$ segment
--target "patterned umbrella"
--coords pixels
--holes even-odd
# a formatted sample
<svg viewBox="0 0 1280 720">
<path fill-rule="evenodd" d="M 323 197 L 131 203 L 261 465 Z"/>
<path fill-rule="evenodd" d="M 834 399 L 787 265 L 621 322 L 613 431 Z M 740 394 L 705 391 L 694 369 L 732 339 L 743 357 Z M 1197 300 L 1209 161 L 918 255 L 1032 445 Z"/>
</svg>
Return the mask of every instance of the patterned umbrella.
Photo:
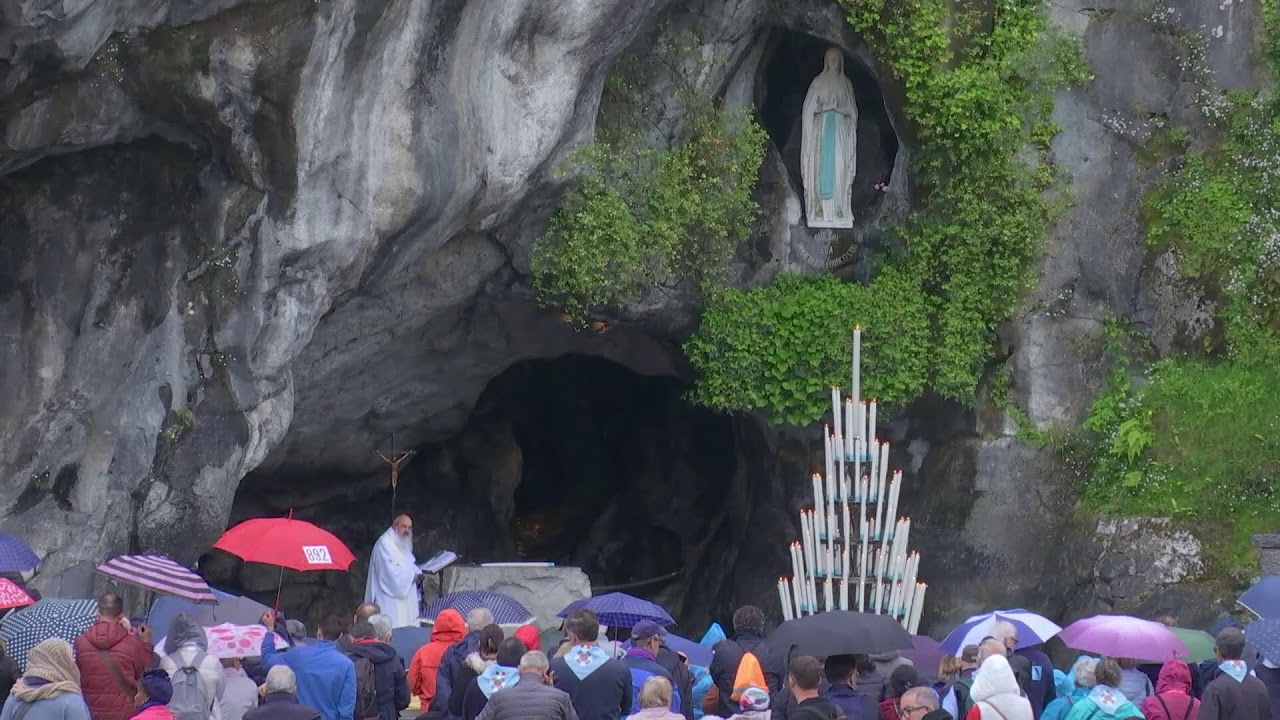
<svg viewBox="0 0 1280 720">
<path fill-rule="evenodd" d="M 34 646 L 47 639 L 57 637 L 72 642 L 96 621 L 97 601 L 90 599 L 42 599 L 34 604 L 7 616 L 0 623 L 0 636 L 5 640 L 7 653 L 17 664 L 20 671 L 25 671 L 27 655 Z"/>
<path fill-rule="evenodd" d="M 15 583 L 7 579 L 0 578 L 0 609 L 8 609 L 27 606 L 33 604 L 35 601 L 31 596 Z"/>
<path fill-rule="evenodd" d="M 25 541 L 15 536 L 7 534 L 0 534 L 0 572 L 11 573 L 27 572 L 35 569 L 41 564 L 41 560 Z"/>
<path fill-rule="evenodd" d="M 595 613 L 600 623 L 609 627 L 630 628 L 642 620 L 651 620 L 661 625 L 674 625 L 675 621 L 665 609 L 655 603 L 625 593 L 615 592 L 575 601 L 558 613 L 557 617 L 566 618 L 573 610 L 586 609 Z"/>
<path fill-rule="evenodd" d="M 424 622 L 433 623 L 437 615 L 442 611 L 449 608 L 456 610 L 465 617 L 469 611 L 478 608 L 488 608 L 493 614 L 495 624 L 521 626 L 535 621 L 535 615 L 516 600 L 504 594 L 482 590 L 466 590 L 446 594 L 429 603 L 423 611 L 421 617 Z"/>
<path fill-rule="evenodd" d="M 238 625 L 226 623 L 204 628 L 209 644 L 208 652 L 220 659 L 255 657 L 261 654 L 262 641 L 267 631 L 266 627 L 261 625 Z M 290 647 L 289 643 L 278 634 L 273 633 L 275 649 L 284 650 Z M 165 637 L 155 642 L 154 647 L 159 648 L 165 647 Z"/>
<path fill-rule="evenodd" d="M 959 657 L 965 645 L 978 645 L 984 637 L 990 636 L 993 628 L 998 621 L 1008 621 L 1018 630 L 1017 643 L 1019 648 L 1041 644 L 1061 632 L 1062 628 L 1041 615 L 1022 609 L 1013 609 L 995 611 L 972 616 L 949 633 L 941 642 L 941 649 Z"/>
<path fill-rule="evenodd" d="M 112 559 L 97 567 L 98 572 L 136 586 L 179 597 L 201 604 L 216 604 L 217 600 L 209 586 L 200 576 L 169 558 L 158 555 L 124 555 Z"/>
<path fill-rule="evenodd" d="M 1247 642 L 1256 648 L 1263 658 L 1275 665 L 1280 659 L 1280 620 L 1257 620 L 1246 626 L 1244 630 Z"/>
</svg>

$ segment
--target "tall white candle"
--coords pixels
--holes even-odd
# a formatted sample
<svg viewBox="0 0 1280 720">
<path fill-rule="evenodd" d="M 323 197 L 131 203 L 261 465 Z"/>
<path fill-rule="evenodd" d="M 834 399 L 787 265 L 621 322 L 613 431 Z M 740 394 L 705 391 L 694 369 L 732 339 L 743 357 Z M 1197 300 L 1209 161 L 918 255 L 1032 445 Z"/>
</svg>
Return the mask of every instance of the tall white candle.
<svg viewBox="0 0 1280 720">
<path fill-rule="evenodd" d="M 859 436 L 863 438 L 864 442 L 864 451 L 870 448 L 870 443 L 874 438 L 868 436 L 867 431 L 869 416 L 869 401 L 863 401 L 858 403 L 856 420 L 859 428 Z"/>
<path fill-rule="evenodd" d="M 860 401 L 861 386 L 860 381 L 861 349 L 861 330 L 860 326 L 855 325 L 853 332 L 852 365 L 852 385 L 851 389 L 852 397 L 855 403 Z"/>
<path fill-rule="evenodd" d="M 857 435 L 856 425 L 854 423 L 854 402 L 852 398 L 846 398 L 844 404 L 844 413 L 845 417 L 844 430 L 845 447 L 844 452 L 844 460 L 849 460 L 854 453 L 854 442 Z"/>
<path fill-rule="evenodd" d="M 832 438 L 827 432 L 827 427 L 824 423 L 824 476 L 831 474 L 835 464 L 834 449 L 832 443 Z"/>
<path fill-rule="evenodd" d="M 917 634 L 921 618 L 925 596 L 927 589 L 927 584 L 922 583 L 917 585 L 913 600 L 914 600 L 908 632 L 913 635 Z"/>
<path fill-rule="evenodd" d="M 879 502 L 878 486 L 877 485 L 879 473 L 878 469 L 879 461 L 879 457 L 878 442 L 869 440 L 867 448 L 869 456 L 869 469 L 872 491 L 870 499 L 871 502 Z"/>
<path fill-rule="evenodd" d="M 791 557 L 792 571 L 792 576 L 797 577 L 801 575 L 801 566 L 797 549 L 797 543 L 793 542 L 789 545 L 789 552 Z"/>
<path fill-rule="evenodd" d="M 883 473 L 879 472 L 879 461 L 873 462 L 873 474 L 872 481 L 876 486 L 875 499 L 876 504 L 875 513 L 877 520 L 875 528 L 875 540 L 884 540 L 883 532 L 885 524 L 893 520 L 884 516 L 885 492 Z M 872 452 L 874 457 L 879 458 L 879 443 L 872 444 Z"/>
<path fill-rule="evenodd" d="M 778 581 L 777 586 L 780 602 L 781 611 L 784 621 L 791 619 L 790 604 L 787 595 L 784 579 L 780 578 Z"/>
<path fill-rule="evenodd" d="M 824 599 L 825 601 L 824 607 L 829 611 L 834 610 L 833 588 L 832 579 L 828 577 L 823 580 Z"/>
<path fill-rule="evenodd" d="M 814 564 L 813 546 L 814 540 L 810 512 L 802 511 L 801 514 L 804 532 L 802 536 L 802 546 L 803 552 L 802 557 L 804 564 L 804 573 L 805 577 L 811 577 L 813 572 Z"/>
<path fill-rule="evenodd" d="M 794 575 L 791 583 L 797 617 L 800 616 L 803 605 L 803 587 L 802 582 L 803 574 L 802 570 Z M 794 564 L 798 567 L 803 567 L 801 543 L 797 542 L 792 544 L 792 551 L 795 559 Z"/>
<path fill-rule="evenodd" d="M 831 386 L 831 397 L 834 435 L 841 435 L 843 419 L 841 396 L 840 390 L 838 386 Z"/>
<path fill-rule="evenodd" d="M 867 437 L 869 443 L 877 439 L 877 400 L 873 399 L 869 403 L 869 411 Z"/>
<path fill-rule="evenodd" d="M 809 601 L 810 614 L 816 614 L 819 608 L 818 601 L 818 597 L 816 589 L 816 579 L 810 576 L 807 580 L 807 587 L 809 598 L 808 603 Z"/>
<path fill-rule="evenodd" d="M 884 584 L 880 582 L 876 582 L 875 584 L 873 604 L 872 612 L 876 614 L 882 614 Z"/>
<path fill-rule="evenodd" d="M 901 472 L 895 472 L 893 475 L 889 485 L 889 497 L 887 511 L 887 517 L 897 517 L 897 510 L 898 502 L 902 481 L 902 476 Z"/>
<path fill-rule="evenodd" d="M 822 491 L 822 476 L 815 472 L 811 477 L 814 508 L 821 507 L 823 504 Z"/>
<path fill-rule="evenodd" d="M 837 466 L 836 497 L 833 499 L 842 503 L 846 503 L 848 499 L 846 487 L 847 487 L 846 464 L 842 458 Z"/>
</svg>

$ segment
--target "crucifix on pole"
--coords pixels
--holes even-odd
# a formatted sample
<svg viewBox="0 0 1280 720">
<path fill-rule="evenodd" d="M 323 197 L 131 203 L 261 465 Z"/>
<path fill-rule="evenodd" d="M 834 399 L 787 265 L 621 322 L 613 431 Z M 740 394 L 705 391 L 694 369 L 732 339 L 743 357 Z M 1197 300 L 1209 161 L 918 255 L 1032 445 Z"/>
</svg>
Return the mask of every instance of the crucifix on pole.
<svg viewBox="0 0 1280 720">
<path fill-rule="evenodd" d="M 417 453 L 413 451 L 397 452 L 393 451 L 389 454 L 385 454 L 378 449 L 377 453 L 379 457 L 389 465 L 390 471 L 390 480 L 392 492 L 391 512 L 394 517 L 396 510 L 396 502 L 398 487 L 398 481 L 400 466 Z M 392 447 L 395 447 L 393 435 Z"/>
</svg>

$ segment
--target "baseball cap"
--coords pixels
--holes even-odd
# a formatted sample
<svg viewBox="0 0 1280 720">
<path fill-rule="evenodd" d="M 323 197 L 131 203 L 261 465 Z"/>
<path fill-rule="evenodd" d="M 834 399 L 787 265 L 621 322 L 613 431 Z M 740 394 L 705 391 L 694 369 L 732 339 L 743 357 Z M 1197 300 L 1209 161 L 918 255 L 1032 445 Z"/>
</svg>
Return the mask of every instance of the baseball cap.
<svg viewBox="0 0 1280 720">
<path fill-rule="evenodd" d="M 632 642 L 643 642 L 655 637 L 664 637 L 668 634 L 663 627 L 654 621 L 650 620 L 642 620 L 634 625 L 631 635 Z"/>
</svg>

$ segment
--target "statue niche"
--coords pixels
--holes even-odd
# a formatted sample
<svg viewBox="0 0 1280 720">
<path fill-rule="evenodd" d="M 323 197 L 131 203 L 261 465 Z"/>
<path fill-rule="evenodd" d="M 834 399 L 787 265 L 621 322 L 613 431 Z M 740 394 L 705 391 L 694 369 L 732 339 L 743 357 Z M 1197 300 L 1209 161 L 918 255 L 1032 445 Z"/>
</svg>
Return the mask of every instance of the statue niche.
<svg viewBox="0 0 1280 720">
<path fill-rule="evenodd" d="M 852 83 L 843 71 L 843 53 L 839 48 L 831 47 L 825 53 L 824 70 L 811 82 L 803 106 L 801 161 L 801 177 L 804 193 L 807 224 L 812 228 L 852 228 L 854 219 L 851 207 L 851 190 L 856 171 L 857 131 L 858 113 Z"/>
</svg>

